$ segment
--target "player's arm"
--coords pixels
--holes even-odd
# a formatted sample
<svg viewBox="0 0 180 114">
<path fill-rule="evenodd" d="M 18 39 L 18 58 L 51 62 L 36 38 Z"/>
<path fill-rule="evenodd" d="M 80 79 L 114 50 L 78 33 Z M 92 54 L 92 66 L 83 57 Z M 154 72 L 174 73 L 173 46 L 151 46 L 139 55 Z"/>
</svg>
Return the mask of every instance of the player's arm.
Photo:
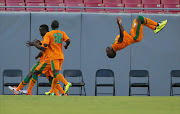
<svg viewBox="0 0 180 114">
<path fill-rule="evenodd" d="M 69 39 L 64 42 L 66 42 L 66 46 L 65 44 L 64 48 L 67 49 L 70 43 L 70 39 Z"/>
<path fill-rule="evenodd" d="M 43 52 L 41 50 L 37 56 L 35 56 L 35 59 L 37 59 L 43 55 Z"/>
<path fill-rule="evenodd" d="M 66 49 L 68 49 L 68 47 L 70 44 L 70 40 L 68 36 L 67 36 L 65 32 L 63 34 L 63 41 L 67 42 L 65 43 L 67 44 L 63 47 Z"/>
<path fill-rule="evenodd" d="M 36 44 L 36 40 L 32 42 L 28 41 L 26 42 L 28 43 L 26 43 L 28 47 L 30 46 L 34 46 L 38 49 L 44 51 L 45 51 L 45 49 L 47 48 L 43 47 L 37 43 Z"/>
<path fill-rule="evenodd" d="M 123 25 L 122 27 L 122 22 L 120 17 L 117 17 L 117 22 L 119 27 L 120 33 L 120 39 L 119 37 L 118 42 L 122 43 L 123 41 L 124 33 L 123 35 L 124 29 Z"/>
</svg>

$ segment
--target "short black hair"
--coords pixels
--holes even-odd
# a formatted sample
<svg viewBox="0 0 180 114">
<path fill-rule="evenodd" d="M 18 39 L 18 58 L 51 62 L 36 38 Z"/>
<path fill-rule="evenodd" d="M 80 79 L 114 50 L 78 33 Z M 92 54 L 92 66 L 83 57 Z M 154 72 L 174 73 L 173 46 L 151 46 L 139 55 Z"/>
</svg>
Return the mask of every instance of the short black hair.
<svg viewBox="0 0 180 114">
<path fill-rule="evenodd" d="M 45 30 L 45 31 L 49 32 L 49 28 L 48 25 L 44 24 L 43 24 L 41 25 L 40 25 L 39 29 Z"/>
<path fill-rule="evenodd" d="M 55 29 L 59 27 L 59 22 L 56 20 L 54 20 L 51 25 L 51 27 Z"/>
<path fill-rule="evenodd" d="M 114 53 L 110 54 L 108 54 L 106 55 L 110 58 L 114 58 L 116 55 L 115 51 Z"/>
</svg>

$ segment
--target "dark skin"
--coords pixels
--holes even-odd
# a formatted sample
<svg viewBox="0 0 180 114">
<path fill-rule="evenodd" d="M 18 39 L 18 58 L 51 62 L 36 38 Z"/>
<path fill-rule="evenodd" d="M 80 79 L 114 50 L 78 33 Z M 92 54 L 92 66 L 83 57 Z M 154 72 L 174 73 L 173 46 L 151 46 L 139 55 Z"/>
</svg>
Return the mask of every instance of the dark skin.
<svg viewBox="0 0 180 114">
<path fill-rule="evenodd" d="M 123 33 L 124 31 L 124 27 L 122 26 L 122 22 L 120 17 L 117 16 L 116 21 L 117 19 L 117 23 L 120 31 L 120 38 L 118 40 L 119 43 L 122 43 L 123 41 L 123 37 L 124 37 Z M 107 47 L 106 50 L 107 55 L 114 55 L 115 53 L 112 48 L 113 47 Z"/>
</svg>

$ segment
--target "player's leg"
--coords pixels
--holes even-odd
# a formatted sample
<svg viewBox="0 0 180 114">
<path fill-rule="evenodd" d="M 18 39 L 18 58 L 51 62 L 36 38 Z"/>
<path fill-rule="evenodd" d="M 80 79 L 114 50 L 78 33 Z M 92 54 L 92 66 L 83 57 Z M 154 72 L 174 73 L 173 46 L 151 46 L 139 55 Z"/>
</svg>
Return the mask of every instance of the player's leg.
<svg viewBox="0 0 180 114">
<path fill-rule="evenodd" d="M 141 20 L 142 24 L 143 24 L 153 30 L 154 30 L 155 33 L 157 33 L 162 30 L 165 26 L 167 22 L 167 20 L 163 21 L 159 23 L 152 20 L 148 18 L 146 18 L 142 16 L 138 16 L 137 18 L 139 18 Z M 157 28 L 154 29 L 153 25 L 154 26 Z M 152 24 L 153 26 L 151 26 Z"/>
<path fill-rule="evenodd" d="M 38 61 L 31 69 L 29 73 L 24 79 L 23 81 L 22 79 L 22 81 L 18 86 L 17 88 L 11 87 L 8 88 L 16 94 L 16 95 L 19 94 L 19 90 L 22 90 L 29 82 L 32 77 L 32 75 L 34 71 L 39 64 L 41 62 Z"/>
<path fill-rule="evenodd" d="M 63 96 L 64 92 L 64 91 L 59 82 L 58 82 L 56 86 L 55 93 L 57 96 L 56 92 L 60 93 L 58 91 L 58 89 Z M 53 75 L 53 73 L 50 69 L 49 72 L 47 74 L 49 73 L 50 77 L 49 79 L 51 80 L 49 80 L 52 85 Z"/>
<path fill-rule="evenodd" d="M 47 68 L 48 64 L 45 62 L 41 62 L 36 68 L 34 72 L 33 73 L 32 77 L 30 81 L 29 86 L 27 90 L 27 95 L 31 95 L 31 93 L 32 89 L 36 82 L 38 78 L 38 76 L 41 76 L 39 75 L 47 71 L 48 70 L 48 66 Z M 50 65 L 49 64 L 49 66 L 50 66 Z"/>
<path fill-rule="evenodd" d="M 65 84 L 66 85 L 65 90 L 65 94 L 67 94 L 69 90 L 69 87 L 73 85 L 67 81 L 61 73 L 58 72 L 60 72 L 63 61 L 64 60 L 52 60 L 51 62 L 51 66 L 53 71 L 54 77 L 52 82 L 51 91 L 49 92 L 53 93 L 56 87 L 58 80 Z"/>
</svg>

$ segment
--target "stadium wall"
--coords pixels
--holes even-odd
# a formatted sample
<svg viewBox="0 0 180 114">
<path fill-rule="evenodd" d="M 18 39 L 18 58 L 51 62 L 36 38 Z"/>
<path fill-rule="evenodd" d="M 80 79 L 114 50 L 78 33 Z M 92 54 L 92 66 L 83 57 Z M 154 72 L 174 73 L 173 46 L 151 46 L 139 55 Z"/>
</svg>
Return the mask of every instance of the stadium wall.
<svg viewBox="0 0 180 114">
<path fill-rule="evenodd" d="M 178 22 L 180 19 L 180 15 L 174 15 L 142 14 L 144 16 L 159 22 L 166 19 L 168 20 L 167 26 L 159 34 L 154 34 L 153 31 L 146 27 L 144 27 L 144 38 L 140 43 L 136 43 L 118 52 L 115 59 L 108 59 L 106 56 L 105 48 L 111 44 L 119 33 L 118 27 L 116 21 L 116 16 L 121 16 L 124 28 L 129 32 L 131 28 L 132 20 L 139 14 L 115 14 L 73 13 L 0 13 L 0 34 L 1 32 L 0 45 L 1 52 L 0 61 L 0 73 L 2 74 L 5 69 L 21 69 L 23 72 L 23 78 L 27 75 L 29 70 L 37 62 L 34 58 L 37 53 L 38 55 L 38 50 L 34 47 L 29 48 L 25 46 L 26 41 L 35 39 L 36 38 L 40 40 L 42 39 L 39 33 L 39 26 L 42 24 L 46 24 L 50 27 L 51 22 L 56 19 L 60 22 L 60 29 L 66 32 L 71 40 L 71 44 L 68 50 L 64 50 L 65 58 L 62 68 L 62 71 L 66 69 L 81 69 L 84 76 L 84 80 L 86 84 L 86 91 L 88 96 L 94 96 L 95 92 L 95 74 L 97 70 L 107 68 L 113 70 L 115 75 L 116 91 L 116 96 L 127 96 L 129 91 L 129 70 L 148 70 L 150 74 L 150 87 L 152 96 L 169 96 L 170 86 L 170 71 L 179 69 L 180 65 L 178 62 L 180 55 L 176 50 L 180 48 L 179 41 L 180 32 L 178 32 L 180 25 Z M 101 92 L 112 92 L 110 88 L 106 89 L 103 88 L 98 90 Z M 2 95 L 2 75 L 0 76 L 0 95 Z M 42 93 L 48 90 L 47 88 L 41 88 L 38 93 Z M 33 89 L 33 94 L 37 94 L 37 85 L 35 85 Z M 73 89 L 72 87 L 71 92 L 79 92 L 79 89 Z M 6 81 L 14 82 L 19 80 L 13 80 L 7 79 Z M 145 90 L 138 90 L 133 91 L 136 92 L 145 92 Z M 39 78 L 39 82 L 47 80 L 45 79 Z M 6 87 L 5 92 L 10 94 L 10 92 Z M 103 82 L 108 82 L 108 79 L 104 79 Z"/>
</svg>

